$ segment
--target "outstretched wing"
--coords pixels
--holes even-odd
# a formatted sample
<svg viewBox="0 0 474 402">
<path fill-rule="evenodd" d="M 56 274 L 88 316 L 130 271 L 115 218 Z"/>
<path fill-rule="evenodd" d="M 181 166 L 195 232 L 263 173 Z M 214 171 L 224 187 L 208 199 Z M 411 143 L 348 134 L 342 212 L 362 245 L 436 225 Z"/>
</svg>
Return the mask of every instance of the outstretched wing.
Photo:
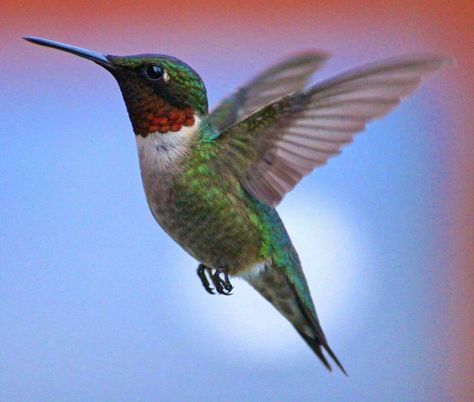
<svg viewBox="0 0 474 402">
<path fill-rule="evenodd" d="M 331 157 L 339 153 L 342 146 L 352 141 L 354 134 L 363 130 L 368 121 L 383 116 L 396 106 L 402 98 L 413 92 L 424 76 L 440 68 L 449 60 L 435 56 L 415 56 L 394 59 L 379 63 L 370 64 L 315 85 L 306 90 L 283 97 L 271 103 L 242 121 L 224 131 L 217 139 L 220 147 L 219 159 L 231 168 L 238 176 L 242 184 L 252 195 L 271 206 L 276 206 L 281 200 L 302 178 L 316 167 L 322 165 Z"/>
<path fill-rule="evenodd" d="M 321 68 L 328 56 L 325 52 L 306 52 L 300 54 L 291 56 L 260 74 L 244 86 L 223 100 L 211 113 L 209 117 L 209 122 L 221 131 L 230 126 L 242 120 L 254 112 L 258 110 L 270 102 L 283 96 L 303 88 L 312 74 L 316 71 Z"/>
</svg>

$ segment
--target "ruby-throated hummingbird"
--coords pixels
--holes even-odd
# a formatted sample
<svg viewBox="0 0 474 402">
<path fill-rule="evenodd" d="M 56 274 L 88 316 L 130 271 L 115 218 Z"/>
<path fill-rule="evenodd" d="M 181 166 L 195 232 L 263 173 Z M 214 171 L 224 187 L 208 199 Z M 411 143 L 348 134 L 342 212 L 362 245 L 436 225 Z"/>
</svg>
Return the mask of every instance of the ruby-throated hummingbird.
<svg viewBox="0 0 474 402">
<path fill-rule="evenodd" d="M 246 280 L 284 316 L 288 319 L 328 369 L 331 369 L 323 349 L 345 374 L 344 369 L 331 349 L 320 325 L 300 261 L 275 207 L 290 190 L 307 174 L 340 152 L 342 146 L 352 141 L 354 135 L 364 129 L 367 122 L 386 114 L 417 87 L 423 77 L 444 65 L 447 59 L 436 56 L 420 56 L 401 57 L 368 65 L 305 88 L 308 79 L 328 58 L 323 52 L 307 52 L 289 58 L 267 70 L 228 97 L 209 114 L 205 85 L 197 72 L 183 62 L 173 57 L 157 54 L 122 56 L 106 55 L 45 39 L 25 37 L 30 42 L 58 49 L 89 59 L 108 70 L 117 80 L 127 107 L 137 144 L 141 174 L 148 204 L 155 219 L 170 236 L 200 263 L 197 272 L 206 290 L 213 293 L 227 294 L 233 289 L 228 276 L 239 276 Z"/>
</svg>

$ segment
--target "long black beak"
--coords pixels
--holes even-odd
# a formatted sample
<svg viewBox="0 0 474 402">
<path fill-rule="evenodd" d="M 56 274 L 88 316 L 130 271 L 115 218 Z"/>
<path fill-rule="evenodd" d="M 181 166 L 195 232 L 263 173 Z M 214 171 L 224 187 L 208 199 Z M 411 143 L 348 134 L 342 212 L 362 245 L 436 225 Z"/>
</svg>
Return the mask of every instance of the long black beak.
<svg viewBox="0 0 474 402">
<path fill-rule="evenodd" d="M 89 50 L 54 41 L 46 39 L 35 37 L 27 36 L 22 38 L 35 44 L 36 44 L 57 49 L 70 53 L 74 54 L 92 61 L 102 66 L 110 71 L 116 70 L 115 68 L 107 58 L 105 55 Z"/>
</svg>

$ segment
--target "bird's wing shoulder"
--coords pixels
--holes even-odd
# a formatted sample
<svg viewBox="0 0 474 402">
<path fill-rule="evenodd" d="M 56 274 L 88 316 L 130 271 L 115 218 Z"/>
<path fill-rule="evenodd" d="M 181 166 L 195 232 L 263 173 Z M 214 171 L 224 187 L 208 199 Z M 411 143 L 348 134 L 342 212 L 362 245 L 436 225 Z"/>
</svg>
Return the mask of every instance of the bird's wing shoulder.
<svg viewBox="0 0 474 402">
<path fill-rule="evenodd" d="M 386 114 L 399 103 L 400 99 L 412 93 L 424 76 L 442 66 L 448 60 L 435 56 L 410 56 L 367 65 L 310 87 L 306 90 L 287 95 L 267 105 L 221 133 L 216 139 L 219 144 L 220 151 L 216 157 L 232 168 L 242 184 L 252 195 L 271 206 L 276 206 L 287 193 L 307 174 L 340 152 L 342 146 L 352 141 L 354 135 L 364 129 L 367 122 Z"/>
</svg>

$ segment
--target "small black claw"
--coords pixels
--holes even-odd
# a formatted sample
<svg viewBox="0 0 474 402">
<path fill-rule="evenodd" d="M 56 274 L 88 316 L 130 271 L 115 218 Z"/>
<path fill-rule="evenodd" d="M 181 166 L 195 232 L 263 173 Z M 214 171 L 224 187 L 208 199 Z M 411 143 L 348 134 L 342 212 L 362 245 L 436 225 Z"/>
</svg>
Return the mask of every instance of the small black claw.
<svg viewBox="0 0 474 402">
<path fill-rule="evenodd" d="M 224 286 L 226 290 L 230 292 L 231 291 L 233 290 L 233 286 L 230 281 L 229 277 L 228 272 L 227 270 L 224 270 Z"/>
<path fill-rule="evenodd" d="M 227 269 L 223 268 L 218 268 L 215 272 L 211 277 L 212 280 L 217 292 L 220 294 L 227 295 L 232 295 L 231 290 L 232 292 L 233 287 L 230 282 L 228 275 Z M 221 277 L 221 274 L 223 274 L 224 278 Z"/>
<path fill-rule="evenodd" d="M 210 294 L 215 294 L 214 290 L 210 286 L 210 284 L 206 276 L 206 271 L 210 271 L 209 268 L 202 264 L 200 264 L 197 269 L 197 274 L 200 279 L 205 290 Z"/>
<path fill-rule="evenodd" d="M 230 282 L 228 272 L 226 268 L 217 268 L 213 274 L 212 269 L 208 267 L 203 264 L 200 264 L 197 269 L 197 274 L 200 279 L 203 286 L 206 291 L 210 294 L 215 294 L 214 289 L 211 287 L 207 275 L 215 287 L 216 292 L 223 295 L 232 295 L 231 291 L 233 290 L 233 286 Z M 223 277 L 220 276 L 223 275 Z"/>
</svg>

